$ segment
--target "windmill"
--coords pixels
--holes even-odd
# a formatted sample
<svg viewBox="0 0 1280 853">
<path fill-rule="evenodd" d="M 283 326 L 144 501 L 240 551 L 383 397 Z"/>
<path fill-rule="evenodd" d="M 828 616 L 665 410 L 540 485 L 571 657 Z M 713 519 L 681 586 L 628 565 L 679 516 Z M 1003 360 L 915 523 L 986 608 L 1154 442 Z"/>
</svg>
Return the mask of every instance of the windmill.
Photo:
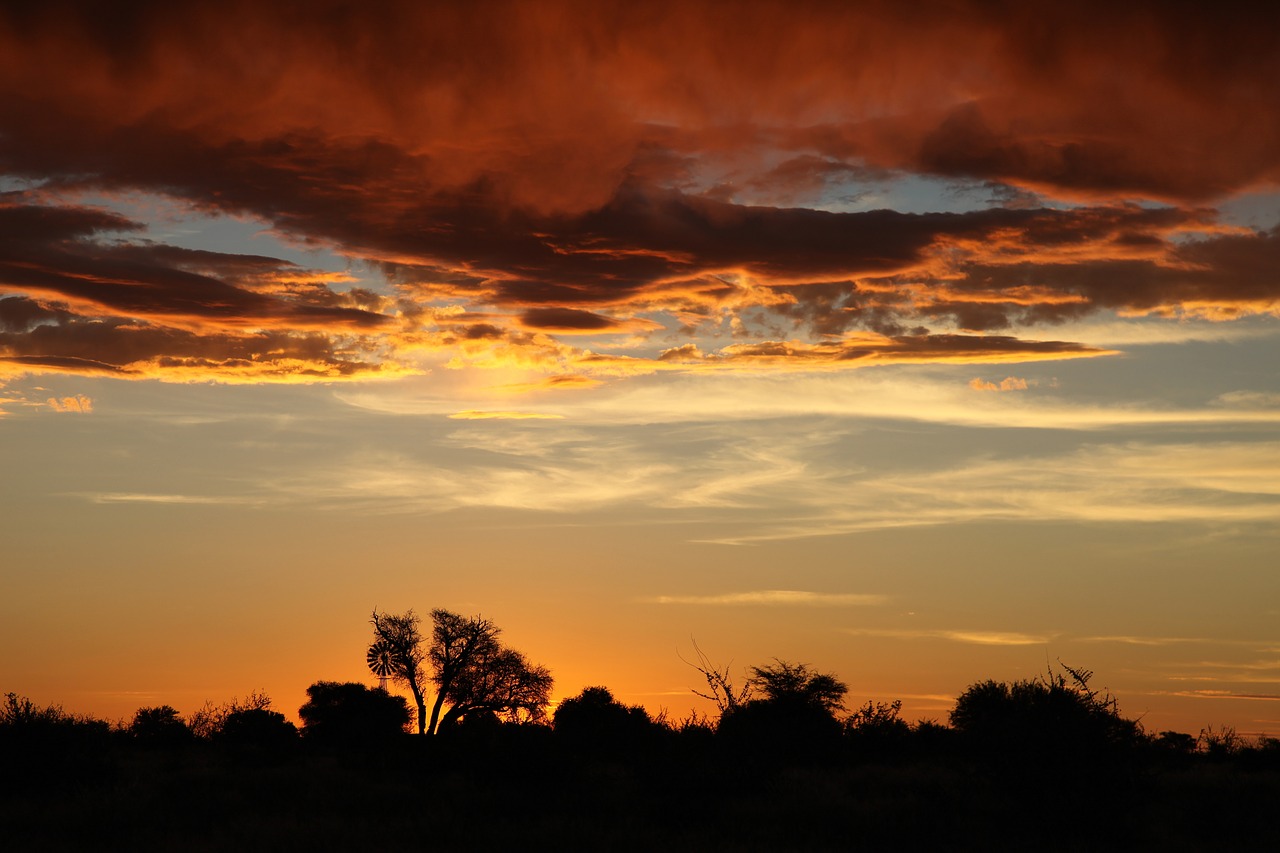
<svg viewBox="0 0 1280 853">
<path fill-rule="evenodd" d="M 370 645 L 366 658 L 367 663 L 373 674 L 379 677 L 379 689 L 386 691 L 389 677 L 396 671 L 395 658 L 391 644 L 385 640 L 378 640 Z"/>
</svg>

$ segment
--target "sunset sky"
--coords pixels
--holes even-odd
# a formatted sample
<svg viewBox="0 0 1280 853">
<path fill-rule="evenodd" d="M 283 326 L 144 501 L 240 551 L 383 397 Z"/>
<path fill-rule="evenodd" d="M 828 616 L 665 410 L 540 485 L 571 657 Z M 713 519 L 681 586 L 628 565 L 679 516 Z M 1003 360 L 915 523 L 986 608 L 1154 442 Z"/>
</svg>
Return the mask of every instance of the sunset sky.
<svg viewBox="0 0 1280 853">
<path fill-rule="evenodd" d="M 1033 678 L 1058 661 L 1090 669 L 1148 729 L 1280 731 L 1280 14 L 1179 3 L 382 3 L 114 2 L 4 4 L 0 36 L 0 689 L 114 719 L 162 702 L 186 711 L 263 688 L 292 716 L 316 679 L 368 681 L 369 611 L 444 608 L 493 619 L 509 643 L 554 672 L 557 698 L 603 683 L 621 699 L 682 716 L 696 706 L 693 642 L 736 673 L 777 656 L 836 673 L 850 685 L 850 704 L 903 698 L 906 717 L 944 720 L 955 696 L 974 680 Z"/>
</svg>

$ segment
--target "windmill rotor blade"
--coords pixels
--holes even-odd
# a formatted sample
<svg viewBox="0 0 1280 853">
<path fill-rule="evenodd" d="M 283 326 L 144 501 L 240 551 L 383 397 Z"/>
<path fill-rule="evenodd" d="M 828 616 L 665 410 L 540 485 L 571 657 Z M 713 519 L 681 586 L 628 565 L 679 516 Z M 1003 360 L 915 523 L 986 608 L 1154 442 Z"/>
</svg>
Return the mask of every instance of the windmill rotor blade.
<svg viewBox="0 0 1280 853">
<path fill-rule="evenodd" d="M 366 658 L 367 665 L 374 674 L 385 679 L 394 669 L 393 655 L 389 644 L 384 641 L 377 641 L 369 647 Z"/>
</svg>

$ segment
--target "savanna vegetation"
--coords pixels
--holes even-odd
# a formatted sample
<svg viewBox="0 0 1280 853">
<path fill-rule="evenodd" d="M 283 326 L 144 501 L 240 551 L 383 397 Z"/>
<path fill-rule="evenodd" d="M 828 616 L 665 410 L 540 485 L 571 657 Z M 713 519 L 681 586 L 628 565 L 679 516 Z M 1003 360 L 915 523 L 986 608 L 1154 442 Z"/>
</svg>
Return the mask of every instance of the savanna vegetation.
<svg viewBox="0 0 1280 853">
<path fill-rule="evenodd" d="M 0 841 L 5 850 L 318 850 L 367 849 L 760 850 L 1272 850 L 1280 838 L 1280 739 L 1242 739 L 1229 729 L 1152 733 L 1123 715 L 1115 697 L 1092 686 L 1092 672 L 1060 664 L 1034 680 L 976 682 L 958 696 L 947 720 L 904 721 L 900 701 L 873 701 L 850 710 L 844 680 L 805 664 L 778 660 L 747 668 L 740 679 L 697 650 L 692 673 L 717 712 L 678 718 L 620 702 L 606 686 L 591 686 L 551 707 L 552 674 L 502 642 L 500 629 L 487 620 L 434 609 L 426 622 L 413 613 L 373 613 L 366 659 L 380 686 L 319 680 L 309 687 L 295 727 L 262 692 L 183 714 L 169 705 L 139 708 L 132 719 L 108 723 L 8 693 L 0 705 Z"/>
</svg>

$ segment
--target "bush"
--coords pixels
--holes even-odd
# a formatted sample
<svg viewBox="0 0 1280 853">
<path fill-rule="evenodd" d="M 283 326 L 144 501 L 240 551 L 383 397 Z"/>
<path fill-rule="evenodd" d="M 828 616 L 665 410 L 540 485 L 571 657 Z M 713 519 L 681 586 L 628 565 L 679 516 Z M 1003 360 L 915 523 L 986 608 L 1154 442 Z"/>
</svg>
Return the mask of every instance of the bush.
<svg viewBox="0 0 1280 853">
<path fill-rule="evenodd" d="M 303 733 L 306 737 L 334 742 L 358 742 L 395 737 L 407 731 L 411 718 L 408 703 L 403 697 L 392 695 L 381 689 L 371 689 L 360 683 L 319 681 L 306 688 L 309 699 L 299 710 L 303 725 Z"/>
<path fill-rule="evenodd" d="M 717 725 L 717 738 L 731 745 L 745 758 L 762 760 L 768 763 L 808 763 L 827 760 L 835 755 L 839 748 L 842 726 L 833 713 L 820 705 L 793 698 L 756 699 L 725 712 Z"/>
<path fill-rule="evenodd" d="M 1115 698 L 1095 692 L 1087 686 L 1092 672 L 1065 667 L 1066 674 L 1049 673 L 1046 678 L 1008 683 L 987 680 L 970 686 L 957 700 L 950 719 L 964 748 L 977 760 L 1007 780 L 1032 791 L 1037 784 L 1075 793 L 1088 792 L 1104 797 L 1127 783 L 1141 744 L 1145 743 L 1139 724 L 1120 716 Z"/>
<path fill-rule="evenodd" d="M 209 740 L 220 734 L 227 719 L 233 713 L 249 710 L 270 710 L 271 699 L 264 691 L 256 690 L 251 692 L 243 699 L 235 698 L 221 705 L 216 705 L 208 699 L 202 707 L 189 717 L 188 726 L 196 737 Z"/>
<path fill-rule="evenodd" d="M 553 728 L 557 738 L 574 747 L 615 752 L 641 746 L 658 729 L 642 706 L 627 706 L 617 701 L 606 687 L 587 687 L 579 695 L 562 701 L 553 715 Z"/>
<path fill-rule="evenodd" d="M 849 715 L 843 722 L 845 736 L 855 756 L 879 758 L 902 752 L 912 732 L 909 724 L 900 718 L 901 699 L 888 703 L 870 701 Z"/>
<path fill-rule="evenodd" d="M 0 706 L 0 755 L 6 772 L 0 774 L 0 794 L 36 795 L 48 790 L 61 791 L 102 778 L 111 772 L 113 732 L 107 722 L 93 718 L 69 714 L 57 705 L 40 707 L 29 699 L 11 692 L 6 694 Z"/>
<path fill-rule="evenodd" d="M 224 742 L 236 745 L 268 749 L 286 748 L 298 740 L 298 731 L 294 724 L 286 720 L 283 714 L 265 709 L 245 709 L 230 713 L 223 722 L 219 737 Z"/>
<path fill-rule="evenodd" d="M 176 709 L 167 705 L 139 708 L 128 730 L 136 740 L 155 746 L 168 746 L 192 740 L 192 733 Z"/>
</svg>

